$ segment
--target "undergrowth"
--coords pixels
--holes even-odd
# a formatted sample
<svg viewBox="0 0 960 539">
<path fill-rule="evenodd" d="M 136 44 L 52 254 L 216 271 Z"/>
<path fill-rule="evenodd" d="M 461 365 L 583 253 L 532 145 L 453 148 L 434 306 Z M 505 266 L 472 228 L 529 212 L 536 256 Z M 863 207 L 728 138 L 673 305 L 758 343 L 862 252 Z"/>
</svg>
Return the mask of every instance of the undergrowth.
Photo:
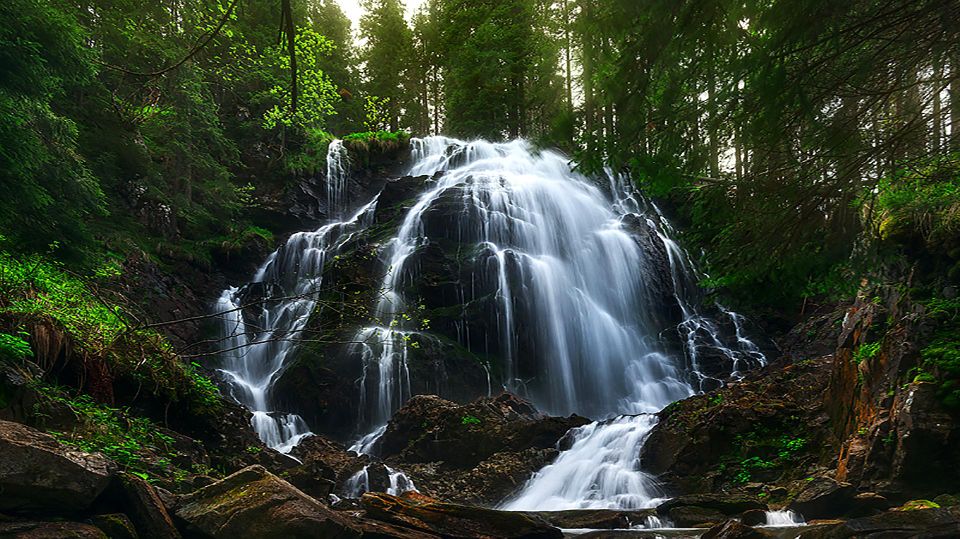
<svg viewBox="0 0 960 539">
<path fill-rule="evenodd" d="M 182 404 L 193 413 L 215 413 L 219 406 L 220 396 L 216 386 L 200 372 L 199 366 L 182 361 L 165 338 L 155 330 L 143 327 L 128 315 L 118 303 L 106 300 L 97 285 L 97 280 L 114 276 L 121 269 L 112 263 L 88 279 L 69 271 L 59 263 L 37 254 L 18 257 L 0 250 L 0 318 L 4 326 L 16 328 L 43 327 L 46 333 L 59 333 L 72 343 L 69 361 L 102 364 L 107 368 L 99 370 L 108 379 L 91 381 L 99 384 L 110 385 L 118 379 L 140 385 L 145 393 L 165 402 Z M 27 356 L 23 343 L 30 339 L 22 328 L 17 336 L 8 334 L 0 339 L 0 354 L 6 358 L 22 359 Z M 33 335 L 32 339 L 50 339 L 49 335 Z"/>
</svg>

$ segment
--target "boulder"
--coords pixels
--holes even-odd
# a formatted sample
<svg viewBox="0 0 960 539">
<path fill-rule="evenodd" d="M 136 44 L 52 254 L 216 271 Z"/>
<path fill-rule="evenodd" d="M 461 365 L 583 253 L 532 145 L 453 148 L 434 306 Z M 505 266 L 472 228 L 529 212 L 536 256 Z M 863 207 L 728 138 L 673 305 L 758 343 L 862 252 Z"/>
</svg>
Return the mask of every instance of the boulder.
<svg viewBox="0 0 960 539">
<path fill-rule="evenodd" d="M 498 452 L 509 451 L 521 451 L 532 447 L 544 449 L 553 448 L 557 442 L 569 429 L 589 423 L 587 419 L 575 415 L 565 418 L 543 416 L 529 402 L 505 392 L 495 397 L 482 398 L 464 406 L 430 395 L 416 395 L 394 414 L 381 440 L 380 453 L 385 457 L 396 456 L 400 462 L 442 462 L 455 467 L 469 469 Z"/>
<path fill-rule="evenodd" d="M 119 476 L 119 482 L 124 492 L 123 506 L 137 530 L 137 535 L 142 539 L 180 539 L 181 537 L 156 490 L 144 480 L 131 474 L 124 473 Z"/>
<path fill-rule="evenodd" d="M 24 511 L 69 513 L 86 510 L 109 484 L 116 471 L 115 464 L 102 455 L 82 452 L 60 444 L 51 436 L 21 424 L 0 420 L 0 493 L 0 510 L 17 512 Z"/>
<path fill-rule="evenodd" d="M 753 509 L 742 513 L 739 518 L 740 522 L 748 526 L 754 526 L 766 524 L 767 520 L 766 511 L 757 509 Z"/>
<path fill-rule="evenodd" d="M 106 514 L 96 515 L 90 518 L 90 522 L 96 527 L 106 534 L 110 539 L 141 539 L 133 524 L 127 515 L 120 513 Z"/>
<path fill-rule="evenodd" d="M 415 494 L 399 497 L 381 493 L 366 493 L 361 498 L 361 503 L 369 517 L 451 538 L 465 539 L 494 537 L 504 539 L 559 539 L 563 537 L 561 531 L 535 515 L 440 502 L 424 496 Z"/>
<path fill-rule="evenodd" d="M 679 496 L 665 502 L 657 507 L 658 514 L 667 515 L 676 508 L 689 506 L 713 510 L 724 515 L 735 515 L 752 510 L 767 510 L 766 505 L 752 498 L 733 494 L 696 494 Z"/>
<path fill-rule="evenodd" d="M 216 539 L 228 539 L 243 537 L 267 539 L 326 538 L 331 539 L 373 537 L 423 538 L 436 536 L 401 529 L 379 523 L 362 521 L 352 515 L 333 511 L 260 466 L 250 466 L 216 483 L 183 497 L 175 514 L 176 518 L 182 522 L 187 534 Z"/>
<path fill-rule="evenodd" d="M 692 505 L 688 506 L 678 506 L 672 508 L 666 513 L 670 520 L 678 527 L 684 528 L 693 527 L 702 527 L 713 526 L 726 520 L 726 515 L 716 509 L 699 506 Z"/>
<path fill-rule="evenodd" d="M 849 516 L 858 517 L 868 516 L 875 513 L 885 510 L 891 507 L 890 502 L 882 495 L 872 492 L 862 492 L 856 494 L 853 499 L 851 507 L 849 511 Z"/>
<path fill-rule="evenodd" d="M 61 539 L 65 538 L 78 539 L 109 539 L 104 531 L 92 525 L 78 522 L 0 522 L 0 538 L 7 539 Z"/>
<path fill-rule="evenodd" d="M 789 505 L 788 509 L 795 511 L 802 515 L 807 519 L 820 519 L 837 517 L 845 514 L 852 508 L 856 491 L 855 487 L 848 483 L 840 482 L 828 477 L 820 476 L 808 481 L 803 488 Z"/>
<path fill-rule="evenodd" d="M 413 479 L 419 489 L 445 501 L 474 505 L 493 506 L 508 497 L 524 484 L 534 473 L 550 463 L 556 458 L 558 450 L 530 448 L 522 451 L 505 451 L 496 453 L 472 468 L 467 470 L 440 462 L 421 464 L 402 464 L 404 472 Z"/>
<path fill-rule="evenodd" d="M 701 536 L 701 539 L 768 539 L 773 536 L 765 532 L 748 526 L 736 520 L 731 519 L 726 521 L 711 528 Z"/>
</svg>

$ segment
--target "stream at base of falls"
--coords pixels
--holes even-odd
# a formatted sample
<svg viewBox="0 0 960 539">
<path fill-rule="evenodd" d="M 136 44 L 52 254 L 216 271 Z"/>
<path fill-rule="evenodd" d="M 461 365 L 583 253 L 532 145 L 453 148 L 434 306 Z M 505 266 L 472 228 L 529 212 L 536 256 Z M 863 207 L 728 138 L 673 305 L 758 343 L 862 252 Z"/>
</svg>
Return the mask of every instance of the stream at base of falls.
<svg viewBox="0 0 960 539">
<path fill-rule="evenodd" d="M 641 450 L 663 407 L 765 363 L 766 358 L 743 331 L 740 316 L 717 305 L 710 316 L 701 311 L 704 295 L 697 285 L 700 276 L 686 252 L 673 240 L 673 231 L 660 210 L 612 173 L 600 182 L 573 171 L 566 156 L 549 150 L 536 150 L 526 141 L 495 143 L 433 137 L 412 140 L 410 176 L 427 178 L 401 218 L 395 235 L 381 245 L 382 277 L 370 318 L 377 323 L 358 328 L 346 351 L 363 369 L 357 384 L 359 437 L 350 450 L 371 454 L 390 417 L 411 397 L 410 337 L 430 334 L 409 315 L 420 300 L 408 294 L 420 277 L 422 251 L 454 243 L 471 278 L 456 285 L 461 305 L 485 301 L 492 315 L 481 324 L 468 317 L 465 306 L 456 339 L 467 349 L 477 341 L 484 342 L 484 353 L 498 357 L 495 373 L 486 363 L 487 388 L 496 384 L 529 400 L 547 414 L 578 414 L 598 420 L 568 434 L 572 444 L 501 507 L 510 510 L 557 510 L 581 508 L 635 509 L 655 506 L 664 496 L 653 478 L 642 471 Z M 330 144 L 326 181 L 330 223 L 315 231 L 296 234 L 267 259 L 243 293 L 233 288 L 224 291 L 216 308 L 222 314 L 224 338 L 222 370 L 236 399 L 254 413 L 254 428 L 265 444 L 285 452 L 311 432 L 298 415 L 276 411 L 272 386 L 296 349 L 296 342 L 315 307 L 325 261 L 372 223 L 378 196 L 350 212 L 344 195 L 350 159 L 340 141 Z M 394 492 L 415 489 L 413 482 L 400 471 L 388 468 Z M 370 487 L 366 467 L 347 482 L 350 496 Z M 728 365 L 726 372 L 707 372 L 703 350 L 709 350 L 714 362 Z M 266 301 L 252 307 L 242 305 L 253 287 Z M 724 335 L 717 317 L 725 318 L 732 334 Z"/>
</svg>

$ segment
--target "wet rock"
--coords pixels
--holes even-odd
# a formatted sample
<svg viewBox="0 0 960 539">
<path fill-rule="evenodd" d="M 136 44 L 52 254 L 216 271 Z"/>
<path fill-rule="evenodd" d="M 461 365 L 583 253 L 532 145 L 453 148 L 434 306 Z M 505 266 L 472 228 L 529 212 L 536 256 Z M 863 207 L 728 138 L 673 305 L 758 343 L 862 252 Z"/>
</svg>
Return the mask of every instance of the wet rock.
<svg viewBox="0 0 960 539">
<path fill-rule="evenodd" d="M 104 531 L 92 525 L 78 522 L 0 522 L 0 538 L 7 539 L 61 539 L 65 538 L 78 539 L 109 539 Z"/>
<path fill-rule="evenodd" d="M 496 453 L 470 469 L 449 466 L 441 462 L 421 464 L 402 464 L 404 471 L 413 479 L 419 490 L 427 492 L 440 499 L 451 502 L 490 506 L 495 505 L 509 496 L 526 483 L 533 473 L 541 469 L 556 458 L 558 450 L 530 448 L 522 451 L 506 451 Z"/>
<path fill-rule="evenodd" d="M 751 510 L 767 510 L 767 505 L 748 497 L 729 494 L 718 493 L 716 494 L 698 494 L 679 496 L 665 502 L 657 507 L 657 512 L 662 515 L 669 514 L 673 509 L 681 507 L 695 507 L 712 510 L 725 515 L 736 515 Z"/>
<path fill-rule="evenodd" d="M 808 519 L 819 519 L 836 517 L 846 514 L 852 507 L 856 489 L 848 483 L 839 482 L 831 478 L 821 476 L 809 481 L 789 505 L 788 508 L 799 513 Z"/>
<path fill-rule="evenodd" d="M 744 512 L 739 518 L 742 523 L 748 526 L 754 526 L 766 524 L 766 511 L 758 509 L 754 509 Z"/>
<path fill-rule="evenodd" d="M 412 204 L 413 200 L 422 189 L 423 184 L 431 180 L 428 176 L 403 176 L 403 177 L 388 179 L 383 188 L 378 199 L 378 219 L 391 218 L 395 218 L 394 212 L 388 211 L 393 207 L 404 202 L 408 201 Z"/>
<path fill-rule="evenodd" d="M 806 477 L 821 459 L 819 453 L 828 443 L 830 433 L 821 397 L 831 373 L 832 358 L 828 356 L 796 363 L 776 362 L 714 392 L 692 397 L 670 405 L 658 414 L 660 420 L 652 430 L 641 454 L 644 470 L 658 476 L 668 492 L 683 494 L 739 489 L 743 480 L 737 477 L 744 471 L 753 482 L 767 485 L 767 492 L 777 484 Z M 764 467 L 745 468 L 742 463 L 764 461 Z M 788 452 L 785 444 L 790 440 L 796 443 Z"/>
<path fill-rule="evenodd" d="M 108 485 L 116 471 L 115 464 L 102 455 L 86 453 L 64 446 L 48 435 L 21 424 L 0 420 L 0 493 L 0 511 L 47 511 L 63 514 L 87 509 Z"/>
<path fill-rule="evenodd" d="M 960 499 L 956 496 L 948 494 L 942 494 L 937 496 L 932 500 L 936 503 L 941 507 L 952 507 L 960 505 Z"/>
<path fill-rule="evenodd" d="M 827 526 L 818 527 L 803 531 L 799 536 L 803 539 L 839 539 L 872 537 L 881 538 L 907 538 L 922 537 L 926 539 L 952 539 L 960 536 L 960 510 L 953 508 L 947 509 L 925 509 L 910 511 L 889 511 L 875 516 L 853 519 Z"/>
<path fill-rule="evenodd" d="M 140 539 L 133 524 L 127 515 L 120 513 L 97 515 L 90 518 L 90 522 L 97 528 L 103 532 L 111 539 Z"/>
<path fill-rule="evenodd" d="M 559 530 L 538 517 L 516 512 L 509 512 L 441 502 L 422 496 L 415 495 L 404 497 L 398 497 L 380 493 L 367 493 L 362 496 L 361 502 L 369 517 L 453 538 L 477 538 L 494 537 L 506 539 L 559 539 L 564 536 Z"/>
<path fill-rule="evenodd" d="M 301 460 L 302 464 L 283 473 L 282 477 L 314 498 L 325 499 L 332 493 L 340 491 L 347 479 L 369 462 L 369 458 L 347 450 L 345 446 L 321 435 L 314 435 L 305 439 L 292 451 L 292 455 Z"/>
<path fill-rule="evenodd" d="M 644 523 L 647 517 L 652 516 L 655 512 L 651 510 L 626 511 L 601 509 L 577 509 L 579 510 L 526 512 L 524 514 L 532 515 L 540 518 L 552 525 L 564 529 L 624 529 L 635 525 Z"/>
<path fill-rule="evenodd" d="M 849 512 L 849 516 L 858 517 L 868 516 L 875 513 L 885 510 L 891 507 L 890 502 L 883 496 L 879 494 L 871 492 L 857 493 L 854 497 Z"/>
<path fill-rule="evenodd" d="M 305 463 L 316 463 L 324 466 L 339 476 L 357 467 L 359 461 L 363 461 L 363 457 L 358 457 L 356 453 L 350 451 L 342 444 L 321 435 L 315 435 L 306 438 L 292 450 L 291 454 Z"/>
<path fill-rule="evenodd" d="M 177 539 L 181 537 L 156 490 L 148 483 L 142 479 L 133 475 L 124 473 L 119 476 L 119 481 L 125 494 L 123 506 L 133 523 L 141 539 Z"/>
<path fill-rule="evenodd" d="M 566 418 L 548 417 L 541 414 L 528 402 L 507 392 L 496 397 L 479 399 L 467 405 L 461 405 L 429 395 L 416 395 L 393 416 L 381 440 L 380 450 L 383 457 L 396 456 L 401 462 L 430 462 L 441 461 L 451 466 L 465 468 L 472 467 L 496 453 L 504 451 L 520 451 L 530 448 L 552 448 L 569 429 L 589 423 L 587 419 L 575 416 Z"/>
<path fill-rule="evenodd" d="M 424 534 L 418 534 L 378 523 L 362 521 L 350 514 L 333 511 L 288 483 L 270 473 L 261 466 L 251 466 L 199 491 L 183 497 L 175 514 L 189 533 L 215 539 L 243 537 L 274 538 L 329 538 L 394 537 L 423 538 Z"/>
<path fill-rule="evenodd" d="M 673 507 L 667 511 L 667 515 L 672 522 L 678 527 L 682 528 L 711 526 L 726 520 L 726 515 L 715 509 L 692 505 Z"/>
<path fill-rule="evenodd" d="M 726 521 L 711 528 L 701 536 L 701 539 L 769 539 L 772 535 L 746 525 L 736 520 L 731 520 Z"/>
</svg>

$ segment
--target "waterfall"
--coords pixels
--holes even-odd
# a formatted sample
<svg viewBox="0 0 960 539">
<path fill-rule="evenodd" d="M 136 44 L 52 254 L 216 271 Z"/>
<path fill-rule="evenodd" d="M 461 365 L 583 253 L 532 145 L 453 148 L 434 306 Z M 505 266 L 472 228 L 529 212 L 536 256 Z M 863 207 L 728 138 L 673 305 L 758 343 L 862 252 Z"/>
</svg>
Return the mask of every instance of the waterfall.
<svg viewBox="0 0 960 539">
<path fill-rule="evenodd" d="M 349 154 L 341 139 L 337 139 L 330 142 L 327 153 L 326 162 L 326 187 L 328 216 L 335 219 L 342 218 L 346 205 L 346 188 L 349 169 Z"/>
<path fill-rule="evenodd" d="M 536 152 L 525 140 L 500 144 L 433 137 L 412 141 L 413 165 L 409 174 L 431 176 L 385 249 L 386 268 L 374 317 L 379 323 L 359 330 L 354 352 L 363 364 L 359 422 L 372 430 L 355 446 L 370 449 L 390 416 L 411 395 L 407 341 L 419 331 L 408 314 L 415 307 L 404 291 L 419 278 L 418 250 L 445 241 L 476 248 L 471 281 L 460 286 L 460 303 L 476 299 L 486 285 L 496 304 L 495 331 L 484 338 L 496 341 L 504 388 L 530 397 L 539 408 L 553 415 L 575 413 L 605 419 L 572 432 L 573 445 L 539 473 L 504 508 L 518 510 L 553 510 L 573 508 L 637 508 L 653 506 L 662 496 L 654 480 L 641 471 L 639 451 L 657 420 L 653 414 L 672 402 L 691 395 L 709 382 L 699 363 L 706 347 L 732 360 L 731 374 L 737 374 L 743 361 L 763 362 L 763 356 L 747 338 L 727 346 L 714 321 L 698 312 L 698 277 L 687 254 L 672 239 L 668 223 L 656 207 L 642 200 L 615 175 L 607 191 L 571 169 L 565 157 L 553 151 Z M 474 329 L 465 317 L 457 327 L 458 338 L 469 346 Z M 673 330 L 684 346 L 674 351 L 660 336 Z M 460 209 L 440 225 L 434 222 L 451 204 Z M 524 380 L 531 356 L 536 363 L 535 375 Z M 677 311 L 679 321 L 664 323 L 667 311 Z M 651 238 L 645 246 L 638 238 L 639 233 Z M 666 267 L 656 261 L 660 252 Z"/>
<path fill-rule="evenodd" d="M 313 231 L 293 234 L 283 246 L 269 256 L 247 286 L 224 290 L 215 306 L 215 311 L 221 322 L 221 372 L 225 378 L 232 396 L 252 412 L 252 427 L 265 444 L 286 454 L 303 438 L 311 434 L 307 425 L 299 415 L 277 411 L 271 391 L 272 385 L 289 361 L 316 306 L 325 262 L 359 231 L 368 226 L 376 205 L 375 198 L 342 221 L 335 220 Z M 338 140 L 330 143 L 328 159 L 328 193 L 334 202 L 341 204 L 344 180 L 344 149 Z M 344 213 L 344 208 L 337 208 L 332 214 Z"/>
<path fill-rule="evenodd" d="M 383 425 L 410 394 L 405 343 L 416 330 L 404 316 L 411 308 L 402 290 L 417 278 L 416 250 L 442 239 L 428 221 L 434 208 L 453 199 L 463 208 L 455 229 L 445 231 L 446 237 L 461 244 L 477 246 L 484 279 L 495 285 L 500 345 L 507 389 L 518 391 L 518 320 L 536 320 L 524 345 L 526 354 L 533 348 L 542 364 L 532 385 L 524 390 L 542 410 L 556 414 L 580 413 L 600 418 L 618 414 L 654 412 L 668 403 L 692 394 L 677 363 L 669 359 L 658 346 L 656 335 L 662 329 L 653 322 L 646 274 L 655 271 L 601 189 L 571 169 L 566 158 L 548 150 L 535 154 L 526 141 L 497 144 L 480 141 L 466 143 L 441 137 L 413 140 L 413 175 L 438 175 L 418 197 L 385 250 L 386 268 L 375 316 L 382 323 L 359 330 L 357 352 L 365 367 L 361 421 L 373 428 Z"/>
<path fill-rule="evenodd" d="M 372 454 L 391 416 L 413 393 L 411 366 L 417 344 L 438 338 L 416 320 L 422 299 L 410 293 L 422 277 L 424 252 L 455 246 L 457 270 L 455 298 L 445 298 L 448 313 L 461 313 L 444 335 L 468 350 L 478 347 L 488 395 L 495 383 L 532 400 L 539 409 L 558 416 L 575 413 L 599 420 L 570 432 L 571 446 L 538 473 L 503 507 L 518 510 L 649 507 L 664 497 L 653 478 L 641 471 L 640 449 L 657 421 L 654 414 L 670 403 L 719 384 L 719 380 L 766 362 L 758 347 L 745 336 L 741 317 L 717 304 L 714 319 L 701 310 L 704 297 L 697 284 L 700 276 L 658 207 L 635 192 L 625 180 L 610 173 L 605 186 L 572 170 L 566 157 L 551 150 L 536 151 L 526 141 L 495 143 L 431 137 L 411 140 L 411 175 L 423 181 L 390 240 L 381 245 L 382 277 L 368 325 L 358 329 L 343 353 L 359 362 L 358 438 L 350 450 Z M 249 285 L 224 291 L 217 306 L 224 324 L 223 371 L 235 398 L 254 412 L 253 427 L 269 446 L 287 451 L 310 431 L 298 415 L 278 411 L 270 389 L 290 359 L 315 307 L 325 261 L 372 224 L 379 195 L 348 217 L 344 205 L 349 158 L 343 145 L 335 140 L 328 149 L 327 202 L 332 221 L 316 231 L 296 234 L 266 260 Z M 386 469 L 392 491 L 416 490 L 401 471 Z M 348 480 L 348 495 L 370 489 L 367 467 Z M 466 309 L 481 304 L 482 316 Z"/>
<path fill-rule="evenodd" d="M 370 467 L 373 465 L 367 465 L 351 476 L 344 484 L 343 493 L 346 497 L 353 498 L 359 498 L 363 493 L 371 491 L 370 474 Z M 383 464 L 383 467 L 387 473 L 388 485 L 386 491 L 387 494 L 397 496 L 405 492 L 418 491 L 413 481 L 403 473 Z"/>
</svg>

